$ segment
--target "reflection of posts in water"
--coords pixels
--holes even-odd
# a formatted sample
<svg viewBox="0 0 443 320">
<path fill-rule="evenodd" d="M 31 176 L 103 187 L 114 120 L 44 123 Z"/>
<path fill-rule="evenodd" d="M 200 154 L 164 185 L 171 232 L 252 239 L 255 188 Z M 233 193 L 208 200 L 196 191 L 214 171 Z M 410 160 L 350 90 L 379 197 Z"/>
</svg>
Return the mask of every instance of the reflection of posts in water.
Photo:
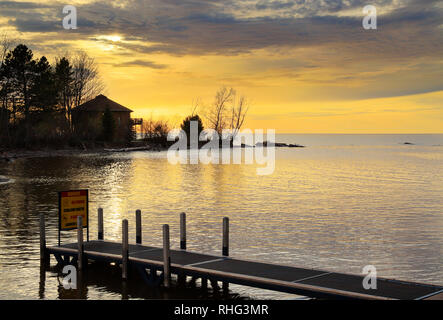
<svg viewBox="0 0 443 320">
<path fill-rule="evenodd" d="M 229 256 L 229 219 L 228 217 L 224 217 L 223 220 L 223 235 L 222 252 L 223 256 Z M 222 286 L 223 288 L 223 293 L 228 293 L 229 289 L 229 283 L 224 281 Z"/>
<path fill-rule="evenodd" d="M 182 212 L 180 215 L 180 249 L 185 250 L 186 250 L 186 213 Z"/>
<path fill-rule="evenodd" d="M 128 285 L 126 281 L 122 281 L 121 284 L 122 282 L 122 300 L 128 300 L 128 289 L 127 287 Z"/>
<path fill-rule="evenodd" d="M 82 270 L 85 265 L 84 259 L 84 255 L 83 253 L 84 249 L 83 242 L 83 225 L 82 216 L 77 216 L 77 230 L 78 258 L 78 270 Z"/>
<path fill-rule="evenodd" d="M 170 262 L 171 264 L 170 255 L 170 244 L 169 229 L 169 225 L 165 224 L 163 226 L 163 266 L 164 286 L 169 289 L 171 282 L 171 275 Z"/>
<path fill-rule="evenodd" d="M 98 210 L 98 240 L 103 240 L 104 238 L 104 232 L 103 215 L 103 210 L 104 209 L 100 208 Z"/>
<path fill-rule="evenodd" d="M 141 210 L 136 210 L 136 243 L 138 244 L 142 244 L 142 223 Z"/>
<path fill-rule="evenodd" d="M 45 218 L 44 213 L 41 213 L 40 216 L 40 258 L 41 262 L 45 267 L 49 265 L 50 258 L 46 248 L 46 243 L 45 224 Z"/>
<path fill-rule="evenodd" d="M 39 299 L 44 299 L 45 297 L 45 289 L 46 271 L 46 266 L 44 262 L 44 261 L 41 260 L 40 265 L 40 272 L 39 291 Z"/>
<path fill-rule="evenodd" d="M 202 276 L 201 282 L 201 286 L 202 290 L 207 290 L 208 284 L 208 279 L 203 277 Z"/>
<path fill-rule="evenodd" d="M 122 223 L 122 278 L 124 281 L 128 279 L 128 260 L 129 254 L 128 233 L 128 220 L 124 219 Z"/>
<path fill-rule="evenodd" d="M 47 253 L 46 245 L 45 222 L 45 218 L 44 213 L 40 213 L 40 266 L 40 270 L 39 293 L 39 297 L 40 299 L 44 299 L 45 295 L 44 296 L 45 288 L 46 272 L 46 268 L 49 267 L 50 261 L 50 257 L 48 251 Z"/>
<path fill-rule="evenodd" d="M 186 250 L 186 215 L 184 212 L 180 213 L 180 249 L 182 250 Z M 186 275 L 183 271 L 178 273 L 178 279 L 177 279 L 179 286 L 186 286 Z"/>
<path fill-rule="evenodd" d="M 86 279 L 84 272 L 81 270 L 79 270 L 77 274 L 77 288 L 78 294 L 77 292 L 78 298 L 79 299 L 87 299 L 87 294 L 88 290 L 87 286 Z"/>
<path fill-rule="evenodd" d="M 61 299 L 86 299 L 88 298 L 88 294 L 87 281 L 85 273 L 82 271 L 77 269 L 77 289 L 65 289 L 62 284 L 59 280 L 58 293 L 58 298 Z"/>
</svg>

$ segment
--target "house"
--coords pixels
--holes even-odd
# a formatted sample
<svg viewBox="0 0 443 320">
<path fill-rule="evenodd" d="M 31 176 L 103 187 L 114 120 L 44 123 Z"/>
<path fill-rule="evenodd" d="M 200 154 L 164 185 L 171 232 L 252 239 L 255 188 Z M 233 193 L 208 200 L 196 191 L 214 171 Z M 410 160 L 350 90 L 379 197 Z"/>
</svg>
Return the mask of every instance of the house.
<svg viewBox="0 0 443 320">
<path fill-rule="evenodd" d="M 111 100 L 102 94 L 101 94 L 93 99 L 86 102 L 72 110 L 72 120 L 74 131 L 82 138 L 90 140 L 94 140 L 98 138 L 102 138 L 103 128 L 103 117 L 105 110 L 109 108 L 113 116 L 115 124 L 114 137 L 113 142 L 123 142 L 128 140 L 129 133 L 132 128 L 133 122 L 130 115 L 133 111 Z"/>
</svg>

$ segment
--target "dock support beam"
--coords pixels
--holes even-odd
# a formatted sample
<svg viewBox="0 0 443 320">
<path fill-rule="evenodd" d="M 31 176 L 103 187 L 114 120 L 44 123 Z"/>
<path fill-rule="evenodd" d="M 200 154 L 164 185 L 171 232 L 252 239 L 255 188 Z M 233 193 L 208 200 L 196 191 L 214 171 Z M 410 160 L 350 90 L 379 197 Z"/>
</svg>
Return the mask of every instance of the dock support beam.
<svg viewBox="0 0 443 320">
<path fill-rule="evenodd" d="M 164 286 L 169 289 L 171 282 L 171 275 L 170 266 L 171 262 L 170 257 L 170 244 L 169 229 L 169 225 L 165 224 L 163 226 L 163 264 Z"/>
<path fill-rule="evenodd" d="M 138 244 L 142 244 L 142 223 L 141 210 L 136 210 L 136 243 Z"/>
<path fill-rule="evenodd" d="M 223 220 L 223 236 L 222 251 L 222 255 L 225 256 L 229 256 L 229 219 L 228 217 L 224 217 Z M 224 294 L 225 292 L 226 294 L 229 290 L 229 283 L 227 282 L 223 282 L 222 286 Z"/>
<path fill-rule="evenodd" d="M 77 262 L 79 271 L 80 270 L 82 270 L 84 266 L 84 254 L 83 235 L 83 221 L 82 216 L 77 216 L 77 237 L 78 251 L 78 255 Z"/>
<path fill-rule="evenodd" d="M 122 277 L 123 281 L 128 279 L 128 261 L 129 253 L 128 232 L 128 221 L 129 220 L 125 219 L 122 222 Z"/>
<path fill-rule="evenodd" d="M 98 210 L 98 240 L 104 240 L 104 232 L 103 215 L 103 210 L 104 209 L 100 208 Z"/>
<path fill-rule="evenodd" d="M 44 213 L 41 213 L 40 216 L 40 255 L 41 265 L 43 266 L 47 266 L 49 261 L 49 255 L 47 252 L 46 247 L 46 243 L 45 224 L 45 220 Z"/>
<path fill-rule="evenodd" d="M 180 215 L 180 249 L 185 250 L 186 250 L 186 215 L 183 211 Z"/>
<path fill-rule="evenodd" d="M 208 284 L 208 279 L 204 277 L 202 277 L 201 282 L 201 287 L 203 290 L 207 290 Z"/>
</svg>

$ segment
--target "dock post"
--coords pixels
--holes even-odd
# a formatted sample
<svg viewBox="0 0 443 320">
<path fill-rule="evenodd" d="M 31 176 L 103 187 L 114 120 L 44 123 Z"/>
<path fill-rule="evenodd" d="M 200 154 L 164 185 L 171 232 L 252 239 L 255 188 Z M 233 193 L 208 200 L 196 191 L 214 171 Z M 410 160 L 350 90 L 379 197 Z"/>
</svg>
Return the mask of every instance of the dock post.
<svg viewBox="0 0 443 320">
<path fill-rule="evenodd" d="M 40 216 L 40 255 L 41 265 L 47 266 L 46 265 L 48 264 L 49 260 L 49 256 L 46 249 L 46 243 L 45 224 L 45 220 L 44 213 L 41 213 Z"/>
<path fill-rule="evenodd" d="M 171 283 L 171 279 L 170 262 L 171 264 L 170 255 L 170 246 L 169 229 L 169 225 L 165 224 L 163 226 L 163 264 L 164 286 L 169 289 Z"/>
<path fill-rule="evenodd" d="M 225 256 L 229 256 L 229 219 L 228 217 L 224 217 L 223 220 L 223 236 L 222 251 L 222 255 Z M 229 283 L 227 282 L 223 282 L 222 286 L 224 294 L 225 292 L 226 294 L 229 290 Z"/>
<path fill-rule="evenodd" d="M 84 266 L 84 254 L 83 235 L 83 221 L 82 216 L 77 216 L 77 237 L 78 251 L 78 255 L 77 262 L 79 271 L 80 270 L 82 270 Z"/>
<path fill-rule="evenodd" d="M 123 280 L 127 280 L 128 276 L 128 258 L 129 254 L 128 233 L 128 220 L 124 219 L 122 223 L 122 278 Z"/>
<path fill-rule="evenodd" d="M 98 210 L 98 240 L 103 240 L 104 238 L 104 232 L 103 215 L 103 210 L 104 209 L 100 208 Z"/>
<path fill-rule="evenodd" d="M 142 225 L 141 210 L 136 210 L 136 243 L 138 244 L 142 244 Z"/>
<path fill-rule="evenodd" d="M 186 250 L 186 213 L 182 212 L 180 215 L 180 247 L 182 250 Z"/>
</svg>

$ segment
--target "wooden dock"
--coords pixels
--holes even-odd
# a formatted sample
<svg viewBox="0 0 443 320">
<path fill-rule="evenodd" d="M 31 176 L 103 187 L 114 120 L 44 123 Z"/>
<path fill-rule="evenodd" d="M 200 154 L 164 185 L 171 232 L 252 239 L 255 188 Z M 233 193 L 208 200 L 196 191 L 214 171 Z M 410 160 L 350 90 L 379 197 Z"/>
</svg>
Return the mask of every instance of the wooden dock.
<svg viewBox="0 0 443 320">
<path fill-rule="evenodd" d="M 137 210 L 136 244 L 129 244 L 127 233 L 127 219 L 122 223 L 122 243 L 103 241 L 103 213 L 101 208 L 99 212 L 98 235 L 99 240 L 95 240 L 83 242 L 83 233 L 81 219 L 79 219 L 78 242 L 46 247 L 44 231 L 44 219 L 41 225 L 41 258 L 45 263 L 49 263 L 49 256 L 53 255 L 59 264 L 77 264 L 79 269 L 85 268 L 88 261 L 100 261 L 113 262 L 122 266 L 122 280 L 128 279 L 128 269 L 137 270 L 148 285 L 160 285 L 171 286 L 171 273 L 177 275 L 179 281 L 183 281 L 188 276 L 201 280 L 201 287 L 206 288 L 209 281 L 214 289 L 218 289 L 218 282 L 222 282 L 225 291 L 230 283 L 318 298 L 370 299 L 383 300 L 400 299 L 413 300 L 434 299 L 443 293 L 443 287 L 434 285 L 388 279 L 377 278 L 377 289 L 364 289 L 363 284 L 364 275 L 355 275 L 251 261 L 229 257 L 229 221 L 226 217 L 223 222 L 223 232 L 222 255 L 218 256 L 186 251 L 186 216 L 181 214 L 180 250 L 169 250 L 169 225 L 163 225 L 163 248 L 141 245 L 141 212 Z"/>
</svg>

